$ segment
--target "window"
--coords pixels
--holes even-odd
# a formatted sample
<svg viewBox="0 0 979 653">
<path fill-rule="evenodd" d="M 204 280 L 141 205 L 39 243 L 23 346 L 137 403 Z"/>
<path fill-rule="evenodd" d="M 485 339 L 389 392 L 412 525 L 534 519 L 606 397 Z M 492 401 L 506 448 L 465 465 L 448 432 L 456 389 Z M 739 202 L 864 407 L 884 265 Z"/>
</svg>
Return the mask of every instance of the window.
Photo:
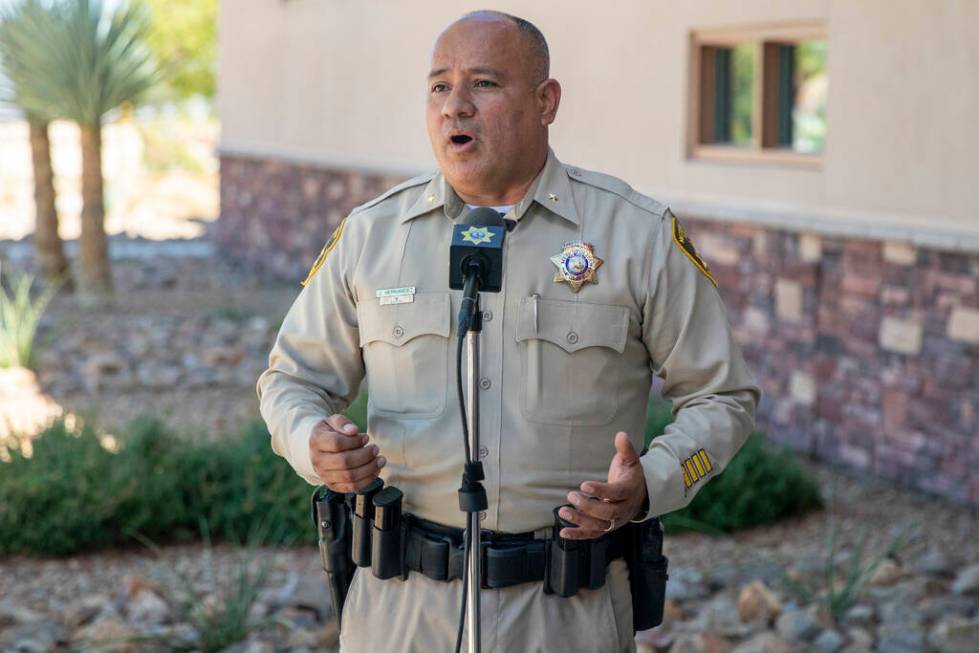
<svg viewBox="0 0 979 653">
<path fill-rule="evenodd" d="M 691 82 L 690 154 L 693 158 L 793 163 L 818 166 L 826 139 L 827 44 L 821 25 L 799 25 L 693 32 L 691 40 Z"/>
</svg>

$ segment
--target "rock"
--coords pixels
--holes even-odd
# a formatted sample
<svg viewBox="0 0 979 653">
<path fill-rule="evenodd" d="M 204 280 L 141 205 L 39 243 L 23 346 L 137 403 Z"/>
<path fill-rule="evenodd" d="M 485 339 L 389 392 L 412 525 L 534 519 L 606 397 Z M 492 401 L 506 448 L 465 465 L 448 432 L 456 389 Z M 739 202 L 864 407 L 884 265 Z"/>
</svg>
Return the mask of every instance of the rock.
<svg viewBox="0 0 979 653">
<path fill-rule="evenodd" d="M 918 629 L 910 625 L 902 623 L 890 623 L 881 625 L 878 631 L 878 649 L 883 652 L 890 653 L 920 653 L 924 648 L 924 634 Z"/>
<path fill-rule="evenodd" d="M 850 646 L 869 650 L 873 644 L 873 637 L 866 629 L 858 627 L 852 627 L 847 632 L 847 636 L 850 641 Z"/>
<path fill-rule="evenodd" d="M 762 620 L 768 623 L 780 614 L 782 608 L 781 603 L 777 596 L 762 581 L 754 581 L 741 589 L 737 602 L 737 610 L 741 620 L 747 622 Z"/>
<path fill-rule="evenodd" d="M 167 389 L 172 388 L 177 385 L 181 378 L 182 372 L 181 368 L 170 365 L 149 361 L 138 366 L 137 376 L 139 383 L 146 388 L 155 389 Z"/>
<path fill-rule="evenodd" d="M 276 649 L 272 643 L 261 640 L 251 636 L 249 639 L 226 648 L 222 649 L 219 653 L 275 653 Z"/>
<path fill-rule="evenodd" d="M 137 631 L 123 621 L 116 614 L 108 613 L 101 616 L 90 624 L 75 632 L 72 638 L 83 651 L 104 651 L 108 653 L 138 653 L 140 647 L 134 640 L 140 635 Z"/>
<path fill-rule="evenodd" d="M 715 633 L 728 637 L 741 637 L 750 634 L 753 630 L 750 625 L 742 623 L 737 607 L 734 601 L 723 595 L 719 595 L 703 606 L 695 622 L 699 625 L 698 630 Z"/>
<path fill-rule="evenodd" d="M 0 601 L 0 628 L 13 625 L 27 624 L 40 621 L 45 618 L 43 614 L 7 600 Z"/>
<path fill-rule="evenodd" d="M 113 609 L 110 599 L 104 595 L 91 595 L 69 603 L 61 612 L 60 619 L 69 629 L 75 630 L 89 623 L 100 614 Z"/>
<path fill-rule="evenodd" d="M 132 377 L 128 361 L 121 355 L 111 352 L 91 354 L 82 367 L 81 373 L 84 385 L 89 392 L 97 392 L 103 388 L 120 388 L 131 385 Z"/>
<path fill-rule="evenodd" d="M 937 576 L 947 576 L 951 575 L 951 564 L 944 552 L 940 549 L 933 547 L 926 552 L 914 563 L 913 568 L 916 572 L 928 575 Z"/>
<path fill-rule="evenodd" d="M 942 622 L 932 630 L 928 637 L 929 644 L 940 653 L 974 653 L 979 650 L 979 619 L 967 620 L 953 617 Z"/>
<path fill-rule="evenodd" d="M 844 639 L 837 631 L 830 629 L 822 631 L 813 642 L 813 647 L 818 651 L 826 653 L 836 653 L 844 646 Z"/>
<path fill-rule="evenodd" d="M 809 641 L 818 636 L 822 629 L 811 610 L 803 609 L 795 609 L 783 613 L 776 619 L 776 632 L 783 638 L 791 642 L 804 641 Z"/>
<path fill-rule="evenodd" d="M 330 593 L 328 584 L 322 574 L 303 574 L 299 578 L 293 595 L 287 605 L 315 611 L 321 622 L 325 622 L 332 613 Z"/>
<path fill-rule="evenodd" d="M 979 596 L 979 564 L 972 564 L 961 570 L 957 575 L 951 587 L 953 593 L 960 595 Z"/>
<path fill-rule="evenodd" d="M 705 598 L 710 594 L 704 582 L 703 573 L 691 568 L 678 567 L 670 571 L 669 581 L 666 585 L 666 598 L 682 603 L 686 601 Z"/>
<path fill-rule="evenodd" d="M 889 588 L 873 588 L 872 594 L 878 601 L 878 614 L 882 623 L 893 623 L 916 624 L 921 622 L 922 616 L 916 605 L 924 598 L 927 592 L 923 579 L 911 579 Z"/>
<path fill-rule="evenodd" d="M 843 620 L 846 624 L 856 626 L 868 626 L 872 624 L 875 614 L 873 607 L 865 604 L 857 604 L 852 606 L 845 614 Z"/>
<path fill-rule="evenodd" d="M 685 634 L 678 637 L 670 650 L 670 653 L 727 653 L 731 651 L 731 645 L 726 639 L 707 633 L 698 633 L 694 634 Z"/>
<path fill-rule="evenodd" d="M 214 346 L 206 349 L 201 352 L 201 360 L 204 365 L 213 368 L 236 365 L 241 361 L 244 356 L 244 352 L 238 348 L 223 346 Z"/>
<path fill-rule="evenodd" d="M 128 618 L 130 622 L 139 625 L 149 626 L 162 624 L 168 619 L 170 611 L 168 605 L 161 597 L 151 590 L 145 589 L 138 592 L 130 601 L 127 607 Z"/>
<path fill-rule="evenodd" d="M 57 650 L 59 642 L 63 642 L 65 634 L 61 626 L 47 619 L 19 624 L 15 627 L 0 631 L 0 650 L 15 653 L 47 653 Z"/>
<path fill-rule="evenodd" d="M 730 653 L 793 653 L 797 650 L 787 642 L 771 632 L 765 632 L 759 634 L 744 642 L 736 646 Z"/>
<path fill-rule="evenodd" d="M 660 627 L 667 628 L 675 622 L 683 621 L 684 617 L 684 612 L 680 606 L 674 601 L 670 599 L 666 599 L 664 603 L 663 620 Z"/>
<path fill-rule="evenodd" d="M 637 653 L 657 653 L 669 651 L 674 644 L 675 639 L 673 635 L 666 633 L 664 627 L 660 626 L 644 631 L 638 632 L 635 639 L 637 648 Z"/>
<path fill-rule="evenodd" d="M 871 586 L 889 586 L 895 584 L 903 575 L 901 568 L 896 563 L 889 559 L 884 559 L 877 567 L 868 581 Z"/>
<path fill-rule="evenodd" d="M 971 597 L 953 594 L 944 594 L 927 598 L 919 604 L 918 609 L 923 620 L 928 623 L 939 621 L 945 617 L 954 616 L 969 617 L 977 612 L 977 600 Z"/>
</svg>

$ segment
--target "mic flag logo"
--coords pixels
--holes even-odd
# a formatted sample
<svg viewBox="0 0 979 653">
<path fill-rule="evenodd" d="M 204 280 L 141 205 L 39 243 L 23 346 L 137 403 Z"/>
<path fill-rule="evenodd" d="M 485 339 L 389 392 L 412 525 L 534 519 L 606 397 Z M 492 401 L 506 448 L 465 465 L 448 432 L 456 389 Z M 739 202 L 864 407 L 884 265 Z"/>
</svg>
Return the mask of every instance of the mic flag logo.
<svg viewBox="0 0 979 653">
<path fill-rule="evenodd" d="M 494 235 L 494 233 L 485 227 L 479 226 L 471 226 L 461 233 L 463 241 L 469 242 L 477 245 L 485 243 L 491 243 Z"/>
</svg>

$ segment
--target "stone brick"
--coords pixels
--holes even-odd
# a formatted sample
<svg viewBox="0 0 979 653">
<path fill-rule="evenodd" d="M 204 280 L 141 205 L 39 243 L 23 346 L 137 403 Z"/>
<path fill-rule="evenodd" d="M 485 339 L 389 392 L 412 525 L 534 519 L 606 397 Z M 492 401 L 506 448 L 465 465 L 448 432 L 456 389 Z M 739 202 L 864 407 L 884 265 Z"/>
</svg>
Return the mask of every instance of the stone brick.
<svg viewBox="0 0 979 653">
<path fill-rule="evenodd" d="M 914 265 L 917 260 L 917 249 L 912 243 L 901 241 L 888 241 L 884 243 L 882 253 L 884 261 L 898 265 L 909 266 Z"/>
<path fill-rule="evenodd" d="M 817 394 L 817 385 L 814 377 L 810 374 L 795 370 L 792 374 L 790 381 L 790 396 L 798 403 L 804 405 L 811 405 L 815 403 Z"/>
<path fill-rule="evenodd" d="M 951 315 L 948 321 L 947 331 L 947 335 L 950 339 L 971 344 L 979 344 L 979 310 L 977 310 L 956 306 L 952 311 Z"/>
<path fill-rule="evenodd" d="M 803 294 L 801 284 L 783 279 L 776 280 L 775 293 L 776 313 L 779 319 L 789 322 L 801 322 L 803 317 L 802 314 Z"/>
<path fill-rule="evenodd" d="M 919 320 L 897 318 L 888 316 L 881 321 L 879 333 L 879 342 L 881 347 L 886 350 L 909 355 L 919 354 L 922 347 L 922 326 Z"/>
<path fill-rule="evenodd" d="M 799 256 L 802 261 L 808 263 L 814 263 L 820 261 L 822 254 L 822 238 L 814 234 L 801 234 L 799 237 Z"/>
</svg>

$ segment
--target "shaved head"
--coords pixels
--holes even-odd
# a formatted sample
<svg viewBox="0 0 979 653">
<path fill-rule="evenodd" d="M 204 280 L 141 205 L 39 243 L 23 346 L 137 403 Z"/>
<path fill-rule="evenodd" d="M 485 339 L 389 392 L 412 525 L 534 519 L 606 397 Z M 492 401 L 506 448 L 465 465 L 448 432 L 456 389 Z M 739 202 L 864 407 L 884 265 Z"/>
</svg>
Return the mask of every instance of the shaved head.
<svg viewBox="0 0 979 653">
<path fill-rule="evenodd" d="M 550 74 L 549 69 L 550 62 L 548 45 L 542 32 L 531 22 L 519 17 L 499 11 L 489 10 L 480 10 L 464 14 L 457 22 L 469 20 L 490 21 L 503 21 L 508 22 L 517 27 L 529 47 L 532 65 L 534 69 L 534 84 L 538 83 L 548 78 Z"/>
</svg>

